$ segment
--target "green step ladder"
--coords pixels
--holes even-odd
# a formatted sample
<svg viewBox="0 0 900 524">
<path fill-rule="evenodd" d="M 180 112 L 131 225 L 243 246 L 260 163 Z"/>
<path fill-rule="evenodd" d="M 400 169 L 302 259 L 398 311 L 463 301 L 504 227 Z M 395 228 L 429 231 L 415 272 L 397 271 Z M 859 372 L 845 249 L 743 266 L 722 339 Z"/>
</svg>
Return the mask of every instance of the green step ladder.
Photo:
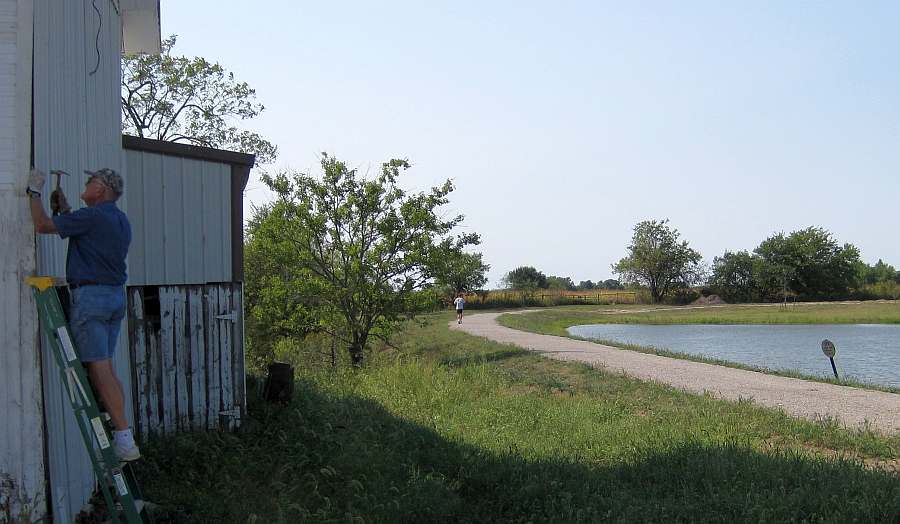
<svg viewBox="0 0 900 524">
<path fill-rule="evenodd" d="M 52 277 L 29 277 L 26 281 L 32 287 L 38 310 L 41 328 L 50 345 L 50 349 L 60 370 L 60 379 L 66 391 L 83 439 L 108 508 L 111 521 L 115 523 L 143 524 L 142 514 L 150 521 L 133 471 L 127 462 L 120 462 L 115 452 L 104 419 L 91 387 L 84 367 L 74 346 L 70 331 Z"/>
</svg>

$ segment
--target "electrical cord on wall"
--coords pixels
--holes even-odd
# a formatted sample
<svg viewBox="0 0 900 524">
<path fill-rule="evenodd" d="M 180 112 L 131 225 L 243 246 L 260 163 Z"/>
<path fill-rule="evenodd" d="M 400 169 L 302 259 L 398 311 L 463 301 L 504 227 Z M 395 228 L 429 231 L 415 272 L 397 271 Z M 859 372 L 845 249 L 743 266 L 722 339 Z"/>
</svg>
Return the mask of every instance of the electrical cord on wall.
<svg viewBox="0 0 900 524">
<path fill-rule="evenodd" d="M 102 15 L 96 4 L 96 0 L 92 0 L 92 8 L 96 11 L 99 23 L 97 32 L 95 40 L 95 46 L 96 54 L 97 58 L 95 67 L 89 74 L 90 77 L 95 74 L 99 68 L 101 55 L 100 57 L 99 41 L 101 33 L 102 27 Z"/>
</svg>

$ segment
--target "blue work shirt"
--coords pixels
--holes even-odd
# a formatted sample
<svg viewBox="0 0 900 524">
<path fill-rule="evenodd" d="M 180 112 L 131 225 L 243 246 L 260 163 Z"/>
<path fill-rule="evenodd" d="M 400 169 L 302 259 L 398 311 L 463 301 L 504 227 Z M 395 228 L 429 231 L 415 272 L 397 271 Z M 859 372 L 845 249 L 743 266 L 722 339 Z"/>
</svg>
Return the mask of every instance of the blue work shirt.
<svg viewBox="0 0 900 524">
<path fill-rule="evenodd" d="M 69 238 L 66 268 L 67 281 L 71 284 L 79 284 L 124 285 L 127 279 L 126 268 L 126 257 L 132 236 L 130 224 L 126 215 L 111 200 L 91 207 L 85 207 L 71 213 L 51 217 L 61 238 Z"/>
</svg>

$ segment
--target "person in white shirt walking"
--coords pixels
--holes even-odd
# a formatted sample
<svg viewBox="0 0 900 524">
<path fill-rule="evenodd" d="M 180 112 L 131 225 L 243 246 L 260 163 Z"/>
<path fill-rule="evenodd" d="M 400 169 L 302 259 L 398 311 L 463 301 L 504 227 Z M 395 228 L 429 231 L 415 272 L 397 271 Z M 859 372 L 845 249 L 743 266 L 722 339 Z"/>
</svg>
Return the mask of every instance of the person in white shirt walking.
<svg viewBox="0 0 900 524">
<path fill-rule="evenodd" d="M 463 293 L 459 293 L 457 297 L 455 298 L 454 303 L 456 309 L 458 324 L 462 323 L 463 312 L 465 301 Z"/>
</svg>

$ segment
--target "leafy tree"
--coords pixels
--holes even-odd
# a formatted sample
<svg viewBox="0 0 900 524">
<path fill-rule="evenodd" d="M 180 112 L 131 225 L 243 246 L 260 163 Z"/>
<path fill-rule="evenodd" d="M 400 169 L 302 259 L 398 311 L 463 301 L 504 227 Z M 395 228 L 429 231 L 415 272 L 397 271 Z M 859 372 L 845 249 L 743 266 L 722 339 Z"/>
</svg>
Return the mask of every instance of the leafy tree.
<svg viewBox="0 0 900 524">
<path fill-rule="evenodd" d="M 591 290 L 596 288 L 597 287 L 595 283 L 590 280 L 580 281 L 579 283 L 576 287 L 577 290 Z"/>
<path fill-rule="evenodd" d="M 689 247 L 687 241 L 679 241 L 680 232 L 669 227 L 667 219 L 662 221 L 653 220 L 640 222 L 635 226 L 632 240 L 628 248 L 629 255 L 612 266 L 614 272 L 622 276 L 622 281 L 648 286 L 653 302 L 659 302 L 677 287 L 689 286 L 702 281 L 701 254 Z"/>
<path fill-rule="evenodd" d="M 222 66 L 199 57 L 192 58 L 172 56 L 172 51 L 177 37 L 173 35 L 162 41 L 162 51 L 159 55 L 145 54 L 124 56 L 121 97 L 123 106 L 122 126 L 124 134 L 175 142 L 182 142 L 208 147 L 221 148 L 255 154 L 260 165 L 273 162 L 278 152 L 275 146 L 256 133 L 239 129 L 231 122 L 255 118 L 264 110 L 264 106 L 256 102 L 256 92 L 245 82 L 236 82 L 233 73 L 226 72 Z"/>
<path fill-rule="evenodd" d="M 858 285 L 860 260 L 858 248 L 850 244 L 839 245 L 827 230 L 817 227 L 809 227 L 787 235 L 779 233 L 768 238 L 759 245 L 755 251 L 770 268 L 782 268 L 788 289 L 806 298 L 827 298 L 847 295 L 852 287 Z M 776 269 L 772 273 L 779 273 Z"/>
<path fill-rule="evenodd" d="M 244 252 L 245 265 L 248 269 L 245 274 L 245 318 L 248 346 L 248 360 L 251 366 L 261 370 L 276 357 L 273 352 L 278 339 L 299 339 L 319 329 L 318 308 L 320 301 L 313 286 L 309 271 L 297 264 L 294 244 L 274 239 L 264 233 L 269 229 L 278 226 L 279 216 L 271 214 L 274 206 L 265 205 L 256 209 L 246 228 Z"/>
<path fill-rule="evenodd" d="M 273 246 L 303 272 L 304 284 L 319 300 L 318 312 L 319 326 L 345 341 L 352 363 L 356 366 L 362 365 L 365 348 L 370 336 L 385 338 L 396 329 L 401 319 L 419 312 L 429 297 L 419 291 L 429 286 L 434 276 L 431 269 L 441 257 L 462 256 L 464 247 L 479 243 L 478 234 L 451 235 L 452 230 L 464 220 L 461 215 L 445 221 L 436 211 L 447 202 L 453 187 L 449 180 L 426 193 L 408 194 L 397 186 L 397 177 L 410 166 L 406 160 L 391 160 L 383 164 L 380 173 L 372 179 L 364 179 L 340 161 L 323 153 L 321 163 L 323 174 L 321 180 L 303 173 L 282 173 L 275 176 L 263 175 L 263 181 L 277 194 L 277 199 L 265 208 L 265 218 L 254 231 L 254 236 Z"/>
<path fill-rule="evenodd" d="M 607 279 L 597 285 L 603 289 L 614 290 L 620 290 L 624 289 L 624 287 L 619 280 L 613 279 Z"/>
<path fill-rule="evenodd" d="M 533 291 L 537 289 L 546 289 L 548 286 L 548 281 L 546 275 L 531 266 L 521 266 L 509 272 L 503 277 L 502 281 L 505 287 L 518 290 Z"/>
<path fill-rule="evenodd" d="M 574 283 L 570 277 L 548 276 L 547 279 L 547 285 L 548 289 L 557 289 L 564 290 L 573 291 L 577 288 Z"/>
<path fill-rule="evenodd" d="M 726 300 L 732 302 L 750 302 L 759 297 L 758 283 L 754 269 L 758 264 L 758 259 L 746 251 L 732 252 L 726 251 L 722 257 L 715 257 L 713 263 L 712 274 L 708 285 Z"/>
<path fill-rule="evenodd" d="M 863 269 L 863 281 L 867 284 L 874 284 L 884 282 L 900 282 L 900 273 L 891 265 L 884 262 L 883 260 L 879 259 L 877 263 L 871 266 L 866 265 Z"/>
<path fill-rule="evenodd" d="M 452 295 L 462 292 L 480 291 L 487 282 L 486 272 L 490 270 L 490 265 L 484 263 L 482 253 L 462 253 L 456 254 L 452 246 L 448 245 L 443 249 L 448 256 L 437 260 L 431 270 L 435 277 L 435 283 L 438 288 L 443 290 L 445 294 Z"/>
</svg>

